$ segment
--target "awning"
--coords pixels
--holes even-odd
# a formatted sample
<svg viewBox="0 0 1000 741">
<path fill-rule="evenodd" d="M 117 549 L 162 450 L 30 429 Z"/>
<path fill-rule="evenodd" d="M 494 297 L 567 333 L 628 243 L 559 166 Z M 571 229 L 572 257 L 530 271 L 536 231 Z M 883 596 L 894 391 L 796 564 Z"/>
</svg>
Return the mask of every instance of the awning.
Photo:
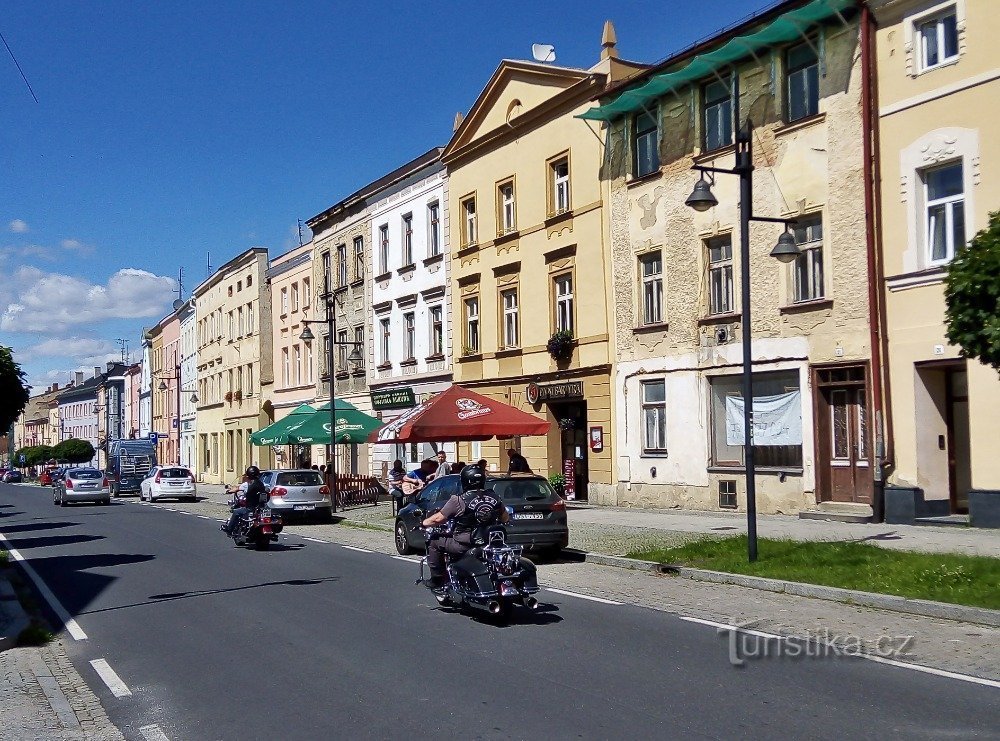
<svg viewBox="0 0 1000 741">
<path fill-rule="evenodd" d="M 331 421 L 329 403 L 325 404 L 287 432 L 290 444 L 364 444 L 370 435 L 382 426 L 381 421 L 362 412 L 349 403 L 337 400 L 335 406 L 335 424 L 334 433 L 331 437 Z"/>
<path fill-rule="evenodd" d="M 368 438 L 371 443 L 479 441 L 500 437 L 510 437 L 524 435 L 544 435 L 550 430 L 550 422 L 457 385 L 454 385 L 391 421 Z"/>
<path fill-rule="evenodd" d="M 302 404 L 285 417 L 262 429 L 251 434 L 250 439 L 251 443 L 258 446 L 271 446 L 288 444 L 287 432 L 290 427 L 294 427 L 316 411 L 309 404 Z"/>
<path fill-rule="evenodd" d="M 588 110 L 576 117 L 590 120 L 611 121 L 625 115 L 650 107 L 653 102 L 665 94 L 696 81 L 701 80 L 741 60 L 774 46 L 802 38 L 810 27 L 856 5 L 855 0 L 813 0 L 800 8 L 785 13 L 756 32 L 733 38 L 715 50 L 697 55 L 681 70 L 656 74 L 639 87 L 627 90 L 608 103 Z"/>
</svg>

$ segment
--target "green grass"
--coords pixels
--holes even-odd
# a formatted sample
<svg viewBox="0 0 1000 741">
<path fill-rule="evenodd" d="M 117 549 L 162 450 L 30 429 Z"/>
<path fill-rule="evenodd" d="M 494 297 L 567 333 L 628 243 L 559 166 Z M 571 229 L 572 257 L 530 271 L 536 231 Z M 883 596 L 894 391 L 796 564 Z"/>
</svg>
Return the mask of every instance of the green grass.
<svg viewBox="0 0 1000 741">
<path fill-rule="evenodd" d="M 5 550 L 0 549 L 0 566 L 6 566 L 9 561 L 9 553 Z"/>
<path fill-rule="evenodd" d="M 372 524 L 367 522 L 359 521 L 343 520 L 336 524 L 352 528 L 382 532 L 391 531 L 393 527 L 385 525 L 380 525 Z"/>
<path fill-rule="evenodd" d="M 53 640 L 54 636 L 46 627 L 34 622 L 19 633 L 17 642 L 19 646 L 41 646 L 46 644 Z"/>
<path fill-rule="evenodd" d="M 747 537 L 707 538 L 676 547 L 629 553 L 629 557 L 669 564 L 687 566 L 717 571 L 778 579 L 995 609 L 1000 609 L 1000 559 L 980 556 L 919 553 L 885 549 L 867 543 L 849 542 L 801 542 L 782 540 L 760 539 L 758 545 L 759 560 L 751 565 L 747 560 Z"/>
</svg>

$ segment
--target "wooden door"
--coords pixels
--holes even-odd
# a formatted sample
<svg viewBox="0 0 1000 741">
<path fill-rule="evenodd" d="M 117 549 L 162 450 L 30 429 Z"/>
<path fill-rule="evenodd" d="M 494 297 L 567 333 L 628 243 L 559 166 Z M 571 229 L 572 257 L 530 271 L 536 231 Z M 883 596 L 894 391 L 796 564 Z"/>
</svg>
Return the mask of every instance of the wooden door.
<svg viewBox="0 0 1000 741">
<path fill-rule="evenodd" d="M 852 367 L 819 370 L 815 378 L 818 389 L 816 430 L 817 434 L 817 475 L 818 497 L 821 501 L 856 503 L 870 503 L 872 494 L 871 447 L 865 367 Z"/>
</svg>

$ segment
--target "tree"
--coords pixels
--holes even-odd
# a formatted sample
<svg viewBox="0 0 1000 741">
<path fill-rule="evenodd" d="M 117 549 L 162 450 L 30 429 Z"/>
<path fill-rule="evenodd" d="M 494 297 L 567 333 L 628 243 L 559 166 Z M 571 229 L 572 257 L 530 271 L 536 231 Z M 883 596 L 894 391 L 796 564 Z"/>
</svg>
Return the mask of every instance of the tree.
<svg viewBox="0 0 1000 741">
<path fill-rule="evenodd" d="M 949 341 L 960 347 L 965 357 L 978 359 L 1000 371 L 1000 211 L 990 214 L 989 226 L 977 234 L 969 244 L 958 252 L 950 264 L 945 284 L 947 335 Z"/>
<path fill-rule="evenodd" d="M 0 431 L 7 431 L 22 413 L 30 397 L 30 392 L 25 380 L 25 376 L 18 363 L 14 360 L 12 350 L 5 346 L 0 346 Z"/>
<path fill-rule="evenodd" d="M 53 447 L 42 445 L 23 447 L 15 452 L 12 463 L 18 466 L 34 466 L 42 464 L 53 457 Z M 22 464 L 20 456 L 24 455 L 24 461 Z"/>
<path fill-rule="evenodd" d="M 89 462 L 93 459 L 95 452 L 95 448 L 89 441 L 76 438 L 71 438 L 58 443 L 52 451 L 55 458 L 60 461 L 64 461 L 70 463 L 85 463 Z"/>
</svg>

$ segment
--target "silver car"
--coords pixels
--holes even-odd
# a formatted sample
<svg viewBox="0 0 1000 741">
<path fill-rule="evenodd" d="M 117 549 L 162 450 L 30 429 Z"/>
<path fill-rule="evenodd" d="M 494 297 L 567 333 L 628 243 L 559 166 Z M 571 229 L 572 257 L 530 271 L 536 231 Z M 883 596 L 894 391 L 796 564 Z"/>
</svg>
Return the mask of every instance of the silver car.
<svg viewBox="0 0 1000 741">
<path fill-rule="evenodd" d="M 53 483 L 54 504 L 64 506 L 71 502 L 92 502 L 104 504 L 110 504 L 111 494 L 109 481 L 101 470 L 91 468 L 67 468 L 60 477 L 54 478 Z"/>
<path fill-rule="evenodd" d="M 293 470 L 266 470 L 261 473 L 261 480 L 269 492 L 270 498 L 268 506 L 284 518 L 291 514 L 306 515 L 313 515 L 324 521 L 330 521 L 332 517 L 332 503 L 329 490 L 318 471 L 311 469 L 297 469 Z"/>
</svg>

